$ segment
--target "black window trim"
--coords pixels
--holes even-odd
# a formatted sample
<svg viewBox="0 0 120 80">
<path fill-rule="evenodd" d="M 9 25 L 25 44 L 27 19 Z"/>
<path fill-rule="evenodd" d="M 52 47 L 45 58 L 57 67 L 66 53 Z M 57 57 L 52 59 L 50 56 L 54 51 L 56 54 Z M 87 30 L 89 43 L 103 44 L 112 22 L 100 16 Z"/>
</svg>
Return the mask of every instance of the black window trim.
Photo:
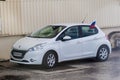
<svg viewBox="0 0 120 80">
<path fill-rule="evenodd" d="M 56 41 L 61 40 L 60 37 L 63 33 L 64 34 L 65 31 L 72 27 L 78 27 L 79 32 L 78 30 L 79 33 L 79 37 L 78 38 L 74 38 L 76 39 L 81 38 L 92 36 L 95 35 L 99 32 L 97 28 L 96 27 L 94 28 L 98 31 L 96 33 L 92 35 L 86 36 L 83 37 L 82 28 L 83 26 L 88 27 L 91 25 L 75 25 L 73 26 L 72 26 L 63 31 L 56 39 Z M 71 39 L 71 40 L 75 40 L 73 39 Z"/>
<path fill-rule="evenodd" d="M 65 33 L 65 31 L 66 31 L 70 28 L 73 27 L 78 27 L 78 29 L 79 31 L 79 26 L 81 25 L 73 25 L 75 26 L 71 26 L 65 30 L 56 38 L 56 41 L 62 40 L 60 38 L 61 35 Z M 80 33 L 78 30 L 79 33 L 79 37 L 78 38 L 74 38 L 76 39 L 80 38 Z M 73 40 L 75 39 L 70 39 Z M 69 41 L 68 39 L 67 41 Z"/>
</svg>

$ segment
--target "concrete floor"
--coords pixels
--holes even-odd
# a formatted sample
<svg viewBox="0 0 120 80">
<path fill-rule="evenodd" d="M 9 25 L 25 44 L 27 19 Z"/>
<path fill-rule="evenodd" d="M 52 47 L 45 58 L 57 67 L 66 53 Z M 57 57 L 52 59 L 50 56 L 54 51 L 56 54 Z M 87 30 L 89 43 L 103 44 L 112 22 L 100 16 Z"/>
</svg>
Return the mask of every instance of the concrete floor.
<svg viewBox="0 0 120 80">
<path fill-rule="evenodd" d="M 41 68 L 41 66 L 26 65 L 20 66 L 16 64 L 8 62 L 0 62 L 0 80 L 120 80 L 120 49 L 115 49 L 117 50 L 113 50 L 112 54 L 110 56 L 109 60 L 105 62 L 95 62 L 94 60 L 90 59 L 79 60 L 66 62 L 61 63 L 56 67 L 52 69 L 45 69 Z"/>
</svg>

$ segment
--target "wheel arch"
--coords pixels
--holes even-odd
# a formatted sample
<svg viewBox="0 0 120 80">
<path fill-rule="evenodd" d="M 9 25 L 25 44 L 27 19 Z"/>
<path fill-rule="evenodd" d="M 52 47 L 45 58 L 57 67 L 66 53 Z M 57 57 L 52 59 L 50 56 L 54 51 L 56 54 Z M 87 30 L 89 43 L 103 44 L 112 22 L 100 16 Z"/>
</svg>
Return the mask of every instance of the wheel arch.
<svg viewBox="0 0 120 80">
<path fill-rule="evenodd" d="M 57 63 L 59 61 L 59 57 L 57 52 L 54 50 L 48 50 L 44 55 L 42 61 L 42 63 L 46 54 L 47 56 L 47 53 L 52 52 L 56 55 L 57 59 Z"/>
<path fill-rule="evenodd" d="M 98 48 L 97 53 L 95 59 L 97 61 L 102 62 L 107 60 L 109 56 L 110 52 L 109 46 L 105 44 L 103 44 Z M 102 54 L 98 52 L 102 49 L 100 48 L 104 48 L 102 47 L 107 48 L 108 52 L 107 56 L 104 58 L 99 55 Z M 104 56 L 104 55 L 103 54 L 103 56 Z"/>
<path fill-rule="evenodd" d="M 97 52 L 98 54 L 99 49 L 104 46 L 107 47 L 108 51 L 109 49 L 109 54 L 111 52 L 108 45 L 106 44 L 102 44 L 102 45 L 98 47 Z M 96 55 L 97 57 L 97 54 Z"/>
</svg>

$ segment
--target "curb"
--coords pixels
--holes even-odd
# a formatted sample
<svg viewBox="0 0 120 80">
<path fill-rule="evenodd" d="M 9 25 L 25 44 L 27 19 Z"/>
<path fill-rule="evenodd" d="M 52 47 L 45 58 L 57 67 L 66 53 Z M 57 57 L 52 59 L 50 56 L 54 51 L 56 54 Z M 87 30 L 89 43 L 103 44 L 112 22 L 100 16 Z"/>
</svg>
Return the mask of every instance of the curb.
<svg viewBox="0 0 120 80">
<path fill-rule="evenodd" d="M 8 62 L 10 60 L 8 59 L 0 59 L 0 62 Z"/>
</svg>

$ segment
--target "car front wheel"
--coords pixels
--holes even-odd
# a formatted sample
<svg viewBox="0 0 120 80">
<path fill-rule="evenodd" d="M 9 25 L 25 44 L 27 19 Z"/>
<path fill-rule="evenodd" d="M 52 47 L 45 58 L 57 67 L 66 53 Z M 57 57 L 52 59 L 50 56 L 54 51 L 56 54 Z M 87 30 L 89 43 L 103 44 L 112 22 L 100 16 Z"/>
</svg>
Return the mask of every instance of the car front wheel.
<svg viewBox="0 0 120 80">
<path fill-rule="evenodd" d="M 42 64 L 44 68 L 52 68 L 56 65 L 57 61 L 57 57 L 55 53 L 55 52 L 50 51 L 46 53 L 43 59 L 43 63 Z"/>
</svg>

